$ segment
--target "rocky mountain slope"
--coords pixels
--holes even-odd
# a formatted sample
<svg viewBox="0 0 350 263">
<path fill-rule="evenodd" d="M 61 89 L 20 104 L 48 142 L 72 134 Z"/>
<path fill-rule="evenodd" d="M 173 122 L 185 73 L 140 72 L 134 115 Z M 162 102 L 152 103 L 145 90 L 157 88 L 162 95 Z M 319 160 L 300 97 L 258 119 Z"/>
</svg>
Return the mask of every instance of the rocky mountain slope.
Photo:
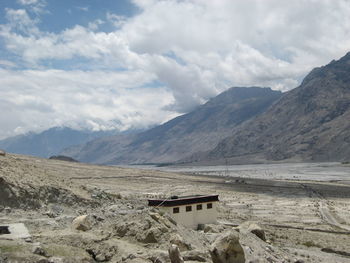
<svg viewBox="0 0 350 263">
<path fill-rule="evenodd" d="M 113 133 L 111 132 L 101 132 L 103 131 L 95 132 L 86 130 L 84 131 L 80 131 L 65 127 L 55 127 L 44 131 L 40 133 L 34 133 L 32 132 L 27 134 L 11 137 L 0 141 L 0 148 L 1 148 L 9 152 L 20 154 L 26 154 L 34 156 L 43 157 L 49 157 L 57 154 L 65 148 L 69 147 L 73 145 L 82 144 L 99 137 L 110 135 Z"/>
<path fill-rule="evenodd" d="M 211 151 L 203 155 L 192 156 L 191 161 L 200 161 L 217 163 L 221 161 L 228 160 L 233 163 L 288 160 L 293 161 L 346 161 L 350 159 L 350 52 L 338 61 L 333 61 L 327 65 L 312 70 L 305 78 L 300 86 L 286 93 L 273 105 L 265 112 L 256 118 L 248 121 L 234 129 L 231 136 L 223 140 Z"/>
<path fill-rule="evenodd" d="M 269 106 L 279 99 L 282 93 L 278 91 L 274 91 L 268 88 L 260 88 L 256 87 L 242 88 L 232 88 L 214 98 L 190 113 L 175 118 L 164 124 L 138 134 L 123 136 L 115 136 L 98 139 L 88 143 L 80 147 L 66 150 L 62 154 L 70 156 L 80 161 L 109 164 L 128 163 L 159 163 L 172 162 L 197 152 L 206 151 L 213 148 L 218 142 L 231 134 L 233 128 L 265 111 Z"/>
</svg>

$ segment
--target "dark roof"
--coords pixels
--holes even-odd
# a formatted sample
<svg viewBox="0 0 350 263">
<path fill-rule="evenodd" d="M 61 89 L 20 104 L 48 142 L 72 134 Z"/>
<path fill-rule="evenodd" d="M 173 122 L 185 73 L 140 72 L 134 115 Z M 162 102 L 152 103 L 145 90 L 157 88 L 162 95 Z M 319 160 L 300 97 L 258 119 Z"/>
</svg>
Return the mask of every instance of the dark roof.
<svg viewBox="0 0 350 263">
<path fill-rule="evenodd" d="M 192 196 L 176 197 L 172 197 L 168 199 L 149 199 L 148 201 L 148 205 L 151 206 L 158 206 L 169 207 L 182 205 L 197 204 L 195 203 L 212 202 L 219 201 L 218 196 L 219 195 L 194 195 Z"/>
</svg>

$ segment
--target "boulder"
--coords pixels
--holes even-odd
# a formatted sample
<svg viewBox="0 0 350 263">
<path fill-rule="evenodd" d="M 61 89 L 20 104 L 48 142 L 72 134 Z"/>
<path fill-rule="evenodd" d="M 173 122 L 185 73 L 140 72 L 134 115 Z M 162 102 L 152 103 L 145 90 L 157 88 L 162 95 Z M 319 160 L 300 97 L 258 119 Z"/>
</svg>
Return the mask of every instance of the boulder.
<svg viewBox="0 0 350 263">
<path fill-rule="evenodd" d="M 0 149 L 0 156 L 6 156 L 6 152 L 5 151 Z"/>
<path fill-rule="evenodd" d="M 209 251 L 212 259 L 213 263 L 245 263 L 245 256 L 244 251 L 239 241 L 239 234 L 235 231 L 231 230 L 218 237 L 212 245 Z"/>
<path fill-rule="evenodd" d="M 84 231 L 90 230 L 92 228 L 92 224 L 91 219 L 88 215 L 82 215 L 75 218 L 72 223 L 72 227 L 77 230 Z"/>
<path fill-rule="evenodd" d="M 137 238 L 138 241 L 144 243 L 157 243 L 158 241 L 157 237 L 161 235 L 161 231 L 157 228 L 152 228 L 145 231 L 141 231 L 136 238 Z"/>
<path fill-rule="evenodd" d="M 173 244 L 172 243 L 168 250 L 169 256 L 171 263 L 184 263 L 184 261 L 180 253 L 180 251 L 177 245 Z"/>
<path fill-rule="evenodd" d="M 170 243 L 176 245 L 178 247 L 180 251 L 186 251 L 191 249 L 191 245 L 185 242 L 182 237 L 178 234 L 173 234 L 175 235 L 171 236 Z"/>
<path fill-rule="evenodd" d="M 162 216 L 158 213 L 156 213 L 150 212 L 149 214 L 152 219 L 161 224 L 162 224 L 168 228 L 171 228 L 171 222 L 169 220 Z"/>
<path fill-rule="evenodd" d="M 32 253 L 35 254 L 39 255 L 44 256 L 46 257 L 47 255 L 46 251 L 41 247 L 40 243 L 36 243 L 36 245 L 35 243 L 32 249 Z"/>
<path fill-rule="evenodd" d="M 183 259 L 186 261 L 194 261 L 203 262 L 207 262 L 207 257 L 209 256 L 205 253 L 201 251 L 195 250 L 191 250 L 193 251 L 187 251 L 183 253 Z"/>
<path fill-rule="evenodd" d="M 248 232 L 252 233 L 261 239 L 261 240 L 266 241 L 265 231 L 258 225 L 255 223 L 250 222 L 246 222 L 235 228 L 233 228 L 237 231 L 242 233 L 246 233 Z"/>
</svg>

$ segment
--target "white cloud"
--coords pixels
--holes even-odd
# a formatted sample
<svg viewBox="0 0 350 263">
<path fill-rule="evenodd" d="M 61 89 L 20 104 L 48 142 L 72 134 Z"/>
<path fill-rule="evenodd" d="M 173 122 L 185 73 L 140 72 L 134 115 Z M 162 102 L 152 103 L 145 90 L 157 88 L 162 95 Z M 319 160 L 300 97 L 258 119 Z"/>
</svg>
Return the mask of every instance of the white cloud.
<svg viewBox="0 0 350 263">
<path fill-rule="evenodd" d="M 16 64 L 10 61 L 6 60 L 0 60 L 0 69 L 1 67 L 10 68 L 15 68 L 16 66 Z"/>
<path fill-rule="evenodd" d="M 39 14 L 47 12 L 45 9 L 45 8 L 47 4 L 46 0 L 17 0 L 18 3 L 24 6 L 34 13 Z"/>
<path fill-rule="evenodd" d="M 90 72 L 76 71 L 46 70 L 42 71 L 36 70 L 18 71 L 0 70 L 0 81 L 1 85 L 0 94 L 0 108 L 1 112 L 0 123 L 9 128 L 0 132 L 0 138 L 7 135 L 6 130 L 21 132 L 44 129 L 54 126 L 67 125 L 76 128 L 83 128 L 106 129 L 117 128 L 123 130 L 131 128 L 147 127 L 168 119 L 175 114 L 163 109 L 173 101 L 172 95 L 162 87 L 156 88 L 144 88 L 143 86 L 154 80 L 148 75 L 141 71 L 125 72 L 104 72 L 100 71 Z"/>
<path fill-rule="evenodd" d="M 52 112 L 59 112 L 65 116 L 59 120 L 76 122 L 80 119 L 87 119 L 92 123 L 101 123 L 105 125 L 114 118 L 126 127 L 139 122 L 145 114 L 151 114 L 143 107 L 135 111 L 136 103 L 151 103 L 151 99 L 143 100 L 137 97 L 144 96 L 156 96 L 152 90 L 142 89 L 140 83 L 133 80 L 128 87 L 137 86 L 136 90 L 123 89 L 123 99 L 112 102 L 106 98 L 101 98 L 101 103 L 93 102 L 89 100 L 102 79 L 89 78 L 90 83 L 86 83 L 87 89 L 81 89 L 82 83 L 76 81 L 78 77 L 101 76 L 101 70 L 108 70 L 108 79 L 113 69 L 125 70 L 115 74 L 127 76 L 140 72 L 149 79 L 141 83 L 146 83 L 152 80 L 160 82 L 163 86 L 154 90 L 167 97 L 155 111 L 154 121 L 161 121 L 171 114 L 163 109 L 185 112 L 231 86 L 270 86 L 275 89 L 287 90 L 295 87 L 306 73 L 314 67 L 324 64 L 345 54 L 350 47 L 350 2 L 345 0 L 298 0 L 289 2 L 277 0 L 230 0 L 210 1 L 196 0 L 180 1 L 132 0 L 141 10 L 136 16 L 127 18 L 110 13 L 106 17 L 91 21 L 88 27 L 77 25 L 55 34 L 39 30 L 39 21 L 31 18 L 25 10 L 7 10 L 8 24 L 0 26 L 0 37 L 4 40 L 7 49 L 22 59 L 23 65 L 39 69 L 30 73 L 17 71 L 8 73 L 16 76 L 25 83 L 31 83 L 35 75 L 42 74 L 39 86 L 30 94 L 41 93 L 45 86 L 43 82 L 47 77 L 50 89 L 57 91 L 62 79 L 71 88 L 70 97 L 78 96 L 92 106 L 84 111 L 75 109 L 76 115 L 68 117 L 55 107 Z M 71 67 L 79 69 L 82 64 L 89 65 L 90 72 L 77 71 L 59 72 L 60 79 L 56 79 L 54 72 L 44 69 L 47 62 L 64 61 Z M 54 98 L 61 98 L 62 108 L 69 108 L 74 102 L 56 92 Z M 112 23 L 115 27 L 114 31 L 108 32 L 99 31 L 100 25 L 106 22 Z M 45 99 L 36 101 L 31 97 L 21 98 L 39 108 L 44 106 Z M 19 85 L 12 84 L 17 93 L 22 92 Z M 115 82 L 106 86 L 119 85 L 119 80 L 112 78 Z M 123 108 L 114 107 L 119 103 L 124 104 Z M 104 121 L 94 121 L 99 115 Z M 39 2 L 43 1 L 23 0 L 25 2 Z M 155 116 L 161 111 L 159 119 Z M 13 101 L 6 101 L 15 105 Z"/>
<path fill-rule="evenodd" d="M 106 17 L 107 21 L 108 21 L 113 24 L 116 28 L 120 28 L 121 26 L 125 25 L 127 21 L 127 17 L 119 15 L 113 14 L 114 13 L 107 12 Z"/>
<path fill-rule="evenodd" d="M 19 3 L 23 5 L 31 5 L 36 4 L 41 1 L 39 0 L 18 0 Z"/>
</svg>

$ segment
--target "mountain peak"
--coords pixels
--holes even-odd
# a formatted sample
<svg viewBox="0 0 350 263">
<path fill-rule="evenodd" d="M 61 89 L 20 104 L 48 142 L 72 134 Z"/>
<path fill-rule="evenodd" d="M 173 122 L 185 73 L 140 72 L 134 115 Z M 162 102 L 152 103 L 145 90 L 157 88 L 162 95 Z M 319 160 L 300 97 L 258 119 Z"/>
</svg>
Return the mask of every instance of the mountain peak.
<svg viewBox="0 0 350 263">
<path fill-rule="evenodd" d="M 322 67 L 313 69 L 305 78 L 300 86 L 285 94 L 265 112 L 256 118 L 234 129 L 231 136 L 221 141 L 205 158 L 210 159 L 231 158 L 232 163 L 236 160 L 248 162 L 253 162 L 257 160 L 267 160 L 271 161 L 282 160 L 309 161 L 341 161 L 347 159 L 350 154 L 350 131 L 349 127 L 350 109 L 350 52 L 343 57 Z"/>
</svg>

